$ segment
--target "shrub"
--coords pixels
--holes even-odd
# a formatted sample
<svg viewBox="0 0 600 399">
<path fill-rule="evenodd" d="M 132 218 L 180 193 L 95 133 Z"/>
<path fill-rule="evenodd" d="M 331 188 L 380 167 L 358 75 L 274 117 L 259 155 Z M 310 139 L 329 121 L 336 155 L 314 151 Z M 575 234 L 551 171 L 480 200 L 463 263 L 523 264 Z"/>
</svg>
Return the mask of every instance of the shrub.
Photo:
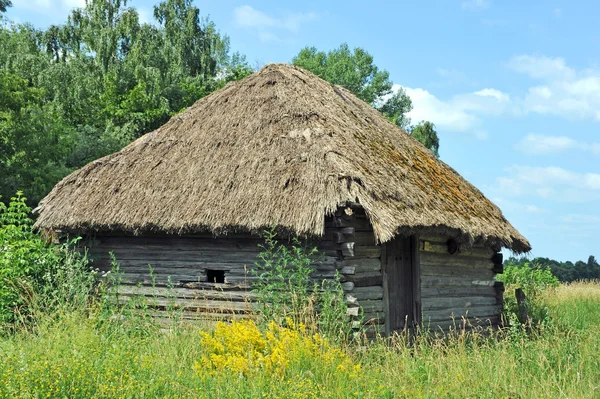
<svg viewBox="0 0 600 399">
<path fill-rule="evenodd" d="M 560 285 L 558 278 L 554 276 L 549 268 L 542 268 L 540 265 L 527 262 L 522 265 L 513 264 L 509 264 L 505 266 L 503 274 L 498 276 L 498 280 L 503 281 L 506 286 L 507 292 L 513 292 L 518 288 L 522 289 L 527 297 L 527 308 L 529 320 L 523 320 L 522 313 L 524 305 L 519 306 L 515 297 L 508 295 L 505 298 L 505 316 L 509 324 L 518 330 L 524 328 L 529 330 L 533 327 L 540 327 L 549 324 L 551 320 L 550 313 L 548 307 L 543 304 L 540 297 L 543 292 L 549 288 L 554 288 Z"/>
<path fill-rule="evenodd" d="M 296 325 L 303 324 L 318 330 L 326 336 L 338 338 L 347 334 L 350 328 L 350 324 L 346 315 L 347 309 L 338 275 L 334 279 L 326 280 L 316 283 L 311 277 L 315 271 L 315 264 L 319 263 L 321 257 L 316 247 L 310 247 L 303 245 L 297 237 L 292 238 L 291 245 L 287 246 L 279 243 L 276 239 L 276 232 L 272 227 L 264 232 L 265 243 L 259 245 L 262 250 L 255 265 L 254 273 L 258 278 L 253 287 L 253 292 L 257 294 L 260 305 L 260 313 L 266 321 L 274 320 L 280 324 L 285 324 L 285 320 L 290 320 Z"/>
<path fill-rule="evenodd" d="M 22 193 L 18 192 L 11 200 L 7 207 L 0 201 L 0 329 L 5 330 L 12 330 L 18 323 L 27 324 L 33 319 L 36 309 L 49 313 L 63 307 L 79 308 L 86 305 L 91 287 L 95 280 L 95 275 L 88 270 L 86 257 L 72 250 L 72 246 L 76 240 L 60 245 L 48 243 L 33 231 L 33 223 L 29 216 L 30 210 Z"/>
</svg>

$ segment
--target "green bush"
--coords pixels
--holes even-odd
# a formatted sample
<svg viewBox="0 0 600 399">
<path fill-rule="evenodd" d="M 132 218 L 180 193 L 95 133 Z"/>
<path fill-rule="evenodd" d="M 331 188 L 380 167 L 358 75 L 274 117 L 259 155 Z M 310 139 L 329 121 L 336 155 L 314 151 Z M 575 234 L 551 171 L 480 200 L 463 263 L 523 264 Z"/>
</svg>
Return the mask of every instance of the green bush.
<svg viewBox="0 0 600 399">
<path fill-rule="evenodd" d="M 506 290 L 509 294 L 505 296 L 504 311 L 508 323 L 517 330 L 530 330 L 534 327 L 538 328 L 549 324 L 551 321 L 550 313 L 548 307 L 543 304 L 540 297 L 544 291 L 550 288 L 557 288 L 560 284 L 558 278 L 554 276 L 549 268 L 542 268 L 539 264 L 527 262 L 523 264 L 514 264 L 508 263 L 504 268 L 504 273 L 497 276 L 498 280 L 504 282 Z M 514 295 L 510 295 L 517 289 L 522 289 L 527 298 L 527 303 L 519 305 Z M 524 320 L 524 306 L 527 306 L 528 320 Z"/>
<path fill-rule="evenodd" d="M 49 313 L 63 307 L 80 308 L 87 304 L 90 290 L 95 280 L 95 274 L 88 269 L 87 258 L 70 248 L 76 241 L 59 245 L 46 242 L 42 237 L 34 232 L 33 223 L 29 216 L 31 210 L 26 204 L 26 198 L 19 192 L 10 201 L 7 207 L 0 201 L 0 331 L 9 331 L 15 328 L 17 324 L 29 324 L 33 319 L 37 310 Z"/>
</svg>

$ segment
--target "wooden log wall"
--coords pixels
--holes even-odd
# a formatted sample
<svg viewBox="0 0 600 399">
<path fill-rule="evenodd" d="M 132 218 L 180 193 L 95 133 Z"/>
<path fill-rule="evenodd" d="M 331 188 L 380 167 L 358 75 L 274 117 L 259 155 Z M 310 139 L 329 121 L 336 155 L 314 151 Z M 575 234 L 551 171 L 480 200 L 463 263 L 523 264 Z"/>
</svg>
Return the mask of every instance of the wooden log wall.
<svg viewBox="0 0 600 399">
<path fill-rule="evenodd" d="M 353 206 L 343 209 L 339 209 L 334 216 L 326 219 L 326 228 L 327 234 L 333 236 L 333 244 L 338 246 L 336 268 L 340 273 L 346 301 L 348 305 L 348 314 L 352 317 L 353 327 L 364 327 L 368 336 L 373 336 L 378 333 L 384 333 L 385 325 L 383 279 L 381 263 L 381 246 L 376 244 L 372 227 L 362 207 L 358 206 Z"/>
<path fill-rule="evenodd" d="M 448 252 L 447 237 L 423 237 L 419 237 L 421 268 L 421 294 L 423 325 L 434 331 L 446 330 L 452 327 L 460 328 L 464 327 L 498 325 L 500 321 L 500 313 L 502 306 L 502 287 L 495 279 L 498 263 L 502 264 L 502 257 L 490 248 L 482 247 L 474 247 L 470 249 L 459 249 L 454 255 Z"/>
<path fill-rule="evenodd" d="M 251 293 L 252 283 L 257 279 L 251 271 L 260 251 L 259 244 L 264 243 L 260 237 L 244 234 L 216 238 L 208 234 L 204 234 L 183 236 L 165 235 L 134 236 L 126 235 L 97 236 L 89 238 L 84 242 L 93 261 L 93 266 L 105 273 L 112 269 L 109 251 L 114 254 L 120 268 L 121 279 L 119 293 L 125 299 L 140 295 L 148 298 L 147 303 L 158 310 L 179 309 L 185 319 L 229 319 L 241 317 L 252 317 L 257 305 L 255 294 Z M 326 219 L 325 236 L 315 243 L 323 257 L 315 266 L 314 280 L 332 279 L 339 273 L 353 325 L 359 326 L 363 318 L 378 331 L 378 326 L 384 322 L 383 309 L 383 296 L 380 255 L 380 247 L 375 245 L 373 232 L 362 208 L 347 208 Z M 223 282 L 209 282 L 209 275 L 217 271 L 222 271 Z"/>
</svg>

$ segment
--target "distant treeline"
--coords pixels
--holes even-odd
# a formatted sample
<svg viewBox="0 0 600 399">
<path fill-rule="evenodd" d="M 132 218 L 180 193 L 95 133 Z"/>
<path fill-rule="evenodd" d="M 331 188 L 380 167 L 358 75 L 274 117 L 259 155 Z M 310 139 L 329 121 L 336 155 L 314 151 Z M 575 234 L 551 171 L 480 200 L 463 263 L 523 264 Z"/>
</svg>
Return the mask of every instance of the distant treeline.
<svg viewBox="0 0 600 399">
<path fill-rule="evenodd" d="M 600 265 L 594 256 L 589 255 L 587 262 L 582 261 L 578 261 L 574 263 L 570 261 L 564 262 L 542 257 L 531 259 L 524 257 L 519 258 L 511 257 L 505 261 L 505 266 L 514 265 L 521 267 L 527 264 L 531 267 L 539 267 L 543 269 L 549 268 L 554 275 L 562 282 L 570 282 L 578 280 L 600 279 Z"/>
</svg>

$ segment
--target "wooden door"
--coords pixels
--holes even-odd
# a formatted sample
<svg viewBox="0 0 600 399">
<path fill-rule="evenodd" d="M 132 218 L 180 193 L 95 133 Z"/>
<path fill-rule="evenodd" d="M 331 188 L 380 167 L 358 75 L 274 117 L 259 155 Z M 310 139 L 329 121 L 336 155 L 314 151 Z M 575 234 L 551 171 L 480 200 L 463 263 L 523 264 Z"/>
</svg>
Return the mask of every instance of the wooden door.
<svg viewBox="0 0 600 399">
<path fill-rule="evenodd" d="M 418 241 L 415 236 L 407 237 L 398 236 L 383 245 L 382 258 L 384 301 L 386 335 L 405 328 L 412 330 L 414 326 L 421 322 L 420 294 L 420 276 L 418 250 L 417 245 Z"/>
</svg>

